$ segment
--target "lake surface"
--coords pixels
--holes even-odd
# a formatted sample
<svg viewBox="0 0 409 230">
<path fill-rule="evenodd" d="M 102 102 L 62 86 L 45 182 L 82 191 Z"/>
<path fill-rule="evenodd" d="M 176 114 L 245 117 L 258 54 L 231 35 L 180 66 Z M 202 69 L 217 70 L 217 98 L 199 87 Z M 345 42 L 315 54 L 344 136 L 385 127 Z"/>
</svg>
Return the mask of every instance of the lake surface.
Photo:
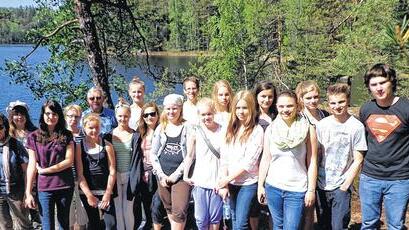
<svg viewBox="0 0 409 230">
<path fill-rule="evenodd" d="M 0 112 L 6 114 L 6 107 L 8 106 L 9 102 L 18 100 L 23 101 L 29 104 L 30 110 L 29 112 L 33 121 L 37 124 L 42 104 L 45 100 L 44 98 L 40 100 L 35 100 L 29 89 L 22 85 L 10 84 L 10 79 L 5 72 L 1 70 L 4 66 L 5 59 L 16 59 L 27 54 L 32 50 L 32 46 L 28 45 L 0 45 L 0 78 L 2 82 L 3 90 L 0 90 Z M 171 71 L 178 71 L 176 70 L 187 68 L 190 62 L 194 62 L 196 58 L 190 57 L 150 57 L 150 63 L 153 65 L 167 67 Z M 146 75 L 143 69 L 135 63 L 135 67 L 128 68 L 122 65 L 116 65 L 115 68 L 118 73 L 123 75 L 129 83 L 133 76 L 137 75 L 146 83 L 146 93 L 148 94 L 154 92 L 154 81 Z M 38 48 L 29 58 L 27 62 L 31 65 L 48 60 L 50 55 L 46 48 Z M 182 89 L 181 85 L 175 85 L 175 92 L 182 93 Z M 115 92 L 111 94 L 115 103 L 118 97 Z M 85 79 L 86 76 L 78 76 L 81 79 Z"/>
</svg>

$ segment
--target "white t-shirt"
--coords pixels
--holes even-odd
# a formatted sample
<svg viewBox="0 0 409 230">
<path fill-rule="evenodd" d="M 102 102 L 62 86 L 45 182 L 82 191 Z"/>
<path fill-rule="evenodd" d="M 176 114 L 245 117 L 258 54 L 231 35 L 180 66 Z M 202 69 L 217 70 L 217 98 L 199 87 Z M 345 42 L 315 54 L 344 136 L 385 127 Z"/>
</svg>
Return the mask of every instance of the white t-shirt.
<svg viewBox="0 0 409 230">
<path fill-rule="evenodd" d="M 320 155 L 320 159 L 318 171 L 318 185 L 320 189 L 327 190 L 333 190 L 341 186 L 345 179 L 345 173 L 353 162 L 353 151 L 367 151 L 367 146 L 364 127 L 362 123 L 352 115 L 343 124 L 335 120 L 334 116 L 330 116 L 321 120 L 316 126 L 317 136 L 319 144 L 322 146 L 322 151 Z"/>
<path fill-rule="evenodd" d="M 236 185 L 250 185 L 255 183 L 258 181 L 259 159 L 263 146 L 263 141 L 264 133 L 263 129 L 260 125 L 256 125 L 248 138 L 246 142 L 240 143 L 239 139 L 232 143 L 228 144 L 224 143 L 221 149 L 221 163 L 223 168 L 227 168 L 228 174 L 234 173 L 240 169 L 246 170 L 246 172 L 241 175 L 234 180 L 229 183 Z"/>
<path fill-rule="evenodd" d="M 134 130 L 137 130 L 138 128 L 139 121 L 141 114 L 141 108 L 137 107 L 131 106 L 131 116 L 128 123 L 130 128 Z"/>
<path fill-rule="evenodd" d="M 230 113 L 226 112 L 217 112 L 214 116 L 214 121 L 224 127 L 227 127 L 230 117 Z"/>
<path fill-rule="evenodd" d="M 183 117 L 187 122 L 189 124 L 198 124 L 199 120 L 199 118 L 197 108 L 194 104 L 191 103 L 186 101 L 183 105 Z"/>
<path fill-rule="evenodd" d="M 193 172 L 192 179 L 195 185 L 203 188 L 212 189 L 216 188 L 218 180 L 221 179 L 218 177 L 219 173 L 220 161 L 212 152 L 209 148 L 199 130 L 195 129 L 192 135 L 195 135 L 196 144 L 195 145 L 195 155 L 196 160 L 195 167 Z M 220 148 L 223 143 L 223 141 L 225 134 L 220 126 L 214 133 L 202 125 L 201 127 L 205 134 L 207 138 L 215 149 L 220 153 Z"/>
</svg>

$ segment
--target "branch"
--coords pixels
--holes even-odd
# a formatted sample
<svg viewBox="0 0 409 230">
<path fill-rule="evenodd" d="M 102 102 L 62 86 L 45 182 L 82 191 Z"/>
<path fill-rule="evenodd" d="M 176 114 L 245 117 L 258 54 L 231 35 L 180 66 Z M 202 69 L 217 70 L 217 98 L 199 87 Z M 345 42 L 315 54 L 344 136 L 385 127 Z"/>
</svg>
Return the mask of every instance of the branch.
<svg viewBox="0 0 409 230">
<path fill-rule="evenodd" d="M 351 17 L 352 17 L 353 13 L 350 14 L 334 27 L 328 32 L 331 34 L 334 32 L 343 24 Z M 357 3 L 359 8 L 361 5 L 362 2 L 363 4 L 364 0 L 361 0 Z"/>
<path fill-rule="evenodd" d="M 67 21 L 62 24 L 53 31 L 50 33 L 41 37 L 36 43 L 36 44 L 32 51 L 22 58 L 22 61 L 25 61 L 28 57 L 32 55 L 37 48 L 41 45 L 43 41 L 55 35 L 56 34 L 65 27 L 71 24 L 78 22 L 78 19 L 72 19 L 74 20 Z"/>
</svg>

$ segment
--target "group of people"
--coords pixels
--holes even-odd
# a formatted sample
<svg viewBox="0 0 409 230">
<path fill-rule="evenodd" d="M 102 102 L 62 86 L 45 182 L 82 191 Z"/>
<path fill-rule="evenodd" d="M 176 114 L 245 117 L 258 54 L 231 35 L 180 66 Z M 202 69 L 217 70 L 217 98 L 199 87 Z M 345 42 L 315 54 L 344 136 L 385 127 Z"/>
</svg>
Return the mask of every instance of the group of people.
<svg viewBox="0 0 409 230">
<path fill-rule="evenodd" d="M 145 84 L 137 77 L 129 83 L 130 105 L 122 97 L 113 110 L 103 107 L 105 97 L 101 88 L 93 87 L 87 93 L 88 109 L 83 112 L 78 105 L 69 105 L 63 109 L 57 101 L 47 100 L 42 107 L 37 129 L 30 120 L 28 104 L 18 101 L 12 102 L 7 109 L 8 117 L 0 113 L 0 229 L 32 229 L 32 221 L 40 214 L 42 229 L 69 229 L 73 224 L 86 225 L 86 229 L 161 229 L 167 220 L 173 230 L 185 229 L 189 203 L 193 197 L 195 221 L 198 229 L 219 229 L 224 215 L 231 218 L 231 229 L 257 229 L 259 212 L 266 208 L 272 218 L 269 224 L 272 229 L 312 229 L 315 215 L 320 229 L 347 229 L 351 218 L 351 195 L 355 179 L 359 173 L 359 196 L 361 204 L 362 229 L 379 229 L 381 211 L 384 204 L 388 229 L 403 229 L 409 197 L 409 102 L 407 98 L 396 96 L 397 78 L 395 70 L 385 64 L 376 64 L 365 73 L 364 82 L 374 99 L 362 105 L 358 118 L 348 112 L 351 91 L 348 85 L 339 82 L 327 87 L 328 112 L 320 108 L 320 89 L 315 81 L 301 81 L 294 91 L 288 90 L 278 91 L 271 81 L 258 81 L 252 91 L 242 90 L 234 94 L 229 82 L 221 80 L 214 84 L 211 97 L 199 98 L 200 87 L 199 80 L 192 75 L 182 82 L 186 101 L 182 95 L 170 94 L 164 98 L 162 113 L 155 102 L 144 103 Z"/>
</svg>

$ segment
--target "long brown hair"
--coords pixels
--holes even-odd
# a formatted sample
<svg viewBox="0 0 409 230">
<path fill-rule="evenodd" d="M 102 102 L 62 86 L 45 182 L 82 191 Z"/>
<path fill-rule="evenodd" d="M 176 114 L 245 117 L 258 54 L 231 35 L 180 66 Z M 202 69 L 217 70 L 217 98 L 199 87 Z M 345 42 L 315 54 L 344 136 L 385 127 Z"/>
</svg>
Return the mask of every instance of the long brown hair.
<svg viewBox="0 0 409 230">
<path fill-rule="evenodd" d="M 155 111 L 157 116 L 161 115 L 158 107 L 155 102 L 149 102 L 145 104 L 144 105 L 143 107 L 142 107 L 138 125 L 138 130 L 140 134 L 141 137 L 144 138 L 146 136 L 148 128 L 148 126 L 143 118 L 144 112 L 147 108 L 154 108 Z M 155 123 L 155 128 L 157 127 L 159 123 L 159 118 L 156 124 Z"/>
<path fill-rule="evenodd" d="M 237 93 L 233 99 L 231 109 L 230 119 L 227 127 L 226 140 L 227 143 L 235 142 L 237 137 L 238 132 L 240 127 L 240 122 L 236 115 L 236 110 L 237 104 L 240 100 L 244 100 L 246 103 L 249 111 L 249 115 L 247 119 L 244 123 L 245 130 L 243 134 L 239 138 L 240 143 L 245 142 L 248 138 L 256 125 L 256 110 L 254 97 L 251 91 L 246 90 L 242 90 Z"/>
</svg>

